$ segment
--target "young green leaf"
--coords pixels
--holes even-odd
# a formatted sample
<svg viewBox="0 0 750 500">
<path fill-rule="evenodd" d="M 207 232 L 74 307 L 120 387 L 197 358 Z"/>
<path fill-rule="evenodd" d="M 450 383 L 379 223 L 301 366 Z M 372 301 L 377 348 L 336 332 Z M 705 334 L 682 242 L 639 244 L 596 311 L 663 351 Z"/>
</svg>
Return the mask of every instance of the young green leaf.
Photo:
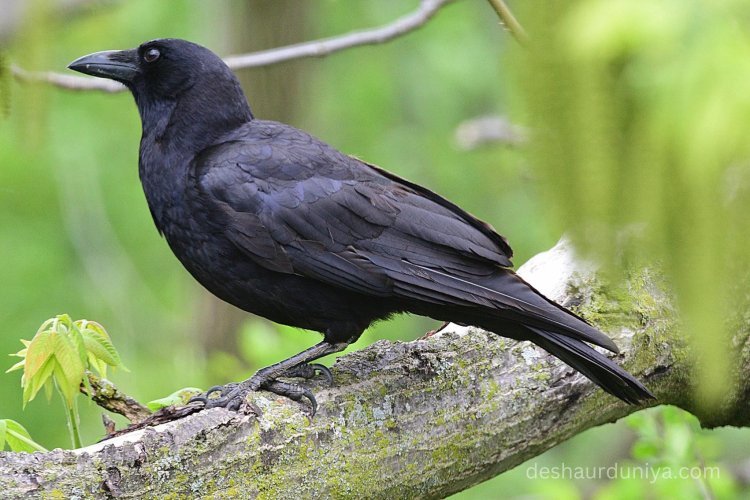
<svg viewBox="0 0 750 500">
<path fill-rule="evenodd" d="M 55 386 L 59 391 L 68 409 L 72 408 L 74 399 L 78 392 L 79 383 L 74 383 L 68 379 L 65 372 L 59 363 L 55 364 L 54 371 Z"/>
<path fill-rule="evenodd" d="M 35 397 L 43 387 L 49 400 L 55 387 L 61 396 L 67 409 L 68 422 L 74 447 L 80 446 L 80 437 L 78 433 L 78 412 L 75 398 L 80 391 L 81 384 L 85 384 L 89 394 L 93 393 L 85 376 L 86 370 L 94 370 L 105 376 L 107 366 L 125 368 L 106 331 L 99 323 L 86 320 L 73 321 L 69 315 L 62 314 L 44 321 L 31 341 L 21 340 L 25 348 L 12 355 L 23 359 L 6 371 L 24 370 L 21 379 L 24 406 Z M 3 439 L 9 441 L 10 431 L 6 429 Z M 22 436 L 15 439 L 26 439 Z"/>
<path fill-rule="evenodd" d="M 86 349 L 88 353 L 104 363 L 97 363 L 94 367 L 102 376 L 106 376 L 106 365 L 117 367 L 125 368 L 105 329 L 99 323 L 86 320 L 79 320 L 74 322 L 81 332 Z"/>
<path fill-rule="evenodd" d="M 73 399 L 78 392 L 85 370 L 85 360 L 81 360 L 78 348 L 75 342 L 70 336 L 57 334 L 54 338 L 55 342 L 55 356 L 57 360 L 54 370 L 57 385 L 63 394 L 69 406 L 73 405 Z"/>
<path fill-rule="evenodd" d="M 0 419 L 0 451 L 2 451 L 6 443 L 12 452 L 22 452 L 47 451 L 46 449 L 31 439 L 30 435 L 26 429 L 19 423 L 10 419 Z"/>
<path fill-rule="evenodd" d="M 54 357 L 50 357 L 36 374 L 28 383 L 28 399 L 24 396 L 24 405 L 28 402 L 34 399 L 39 390 L 50 382 L 50 378 L 54 372 L 54 367 L 57 361 Z M 49 394 L 48 399 L 49 401 Z"/>
<path fill-rule="evenodd" d="M 53 345 L 54 341 L 52 337 L 57 334 L 51 330 L 44 330 L 39 332 L 34 336 L 27 349 L 24 368 L 24 377 L 27 381 L 33 378 L 36 373 L 53 353 L 54 349 Z"/>
<path fill-rule="evenodd" d="M 23 368 L 25 364 L 25 360 L 21 360 L 12 366 L 8 369 L 7 369 L 5 373 L 9 373 L 13 371 L 16 371 Z"/>
<path fill-rule="evenodd" d="M 17 357 L 21 358 L 21 360 L 9 368 L 5 373 L 9 373 L 20 369 L 24 367 L 29 345 L 30 345 L 30 341 L 25 340 L 20 338 L 20 341 L 24 344 L 24 348 L 16 353 L 9 355 L 12 357 Z"/>
<path fill-rule="evenodd" d="M 190 398 L 203 392 L 200 388 L 188 387 L 180 389 L 165 397 L 148 402 L 146 405 L 150 410 L 155 411 L 169 406 L 185 404 L 189 401 Z"/>
</svg>

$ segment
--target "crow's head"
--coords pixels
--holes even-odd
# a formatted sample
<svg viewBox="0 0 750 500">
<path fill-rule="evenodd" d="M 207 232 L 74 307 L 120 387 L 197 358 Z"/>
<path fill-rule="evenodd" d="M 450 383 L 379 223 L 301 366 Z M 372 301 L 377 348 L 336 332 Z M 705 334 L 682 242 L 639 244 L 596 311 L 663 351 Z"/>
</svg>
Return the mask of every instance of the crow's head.
<svg viewBox="0 0 750 500">
<path fill-rule="evenodd" d="M 247 121 L 252 118 L 249 107 L 236 77 L 221 58 L 206 48 L 186 40 L 174 39 L 156 39 L 129 50 L 96 52 L 73 61 L 68 67 L 73 70 L 93 76 L 107 78 L 123 83 L 133 93 L 140 112 L 145 129 L 155 126 L 177 110 L 183 119 L 189 119 L 191 114 L 200 114 L 204 122 L 216 124 L 212 118 L 227 122 Z"/>
</svg>

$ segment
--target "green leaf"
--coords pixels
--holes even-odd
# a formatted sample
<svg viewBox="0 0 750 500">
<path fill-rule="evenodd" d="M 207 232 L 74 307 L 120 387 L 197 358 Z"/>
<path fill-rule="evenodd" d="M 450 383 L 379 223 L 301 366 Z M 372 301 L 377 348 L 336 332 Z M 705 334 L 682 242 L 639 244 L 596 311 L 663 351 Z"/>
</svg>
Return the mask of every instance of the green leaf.
<svg viewBox="0 0 750 500">
<path fill-rule="evenodd" d="M 38 392 L 47 382 L 50 377 L 54 372 L 54 367 L 58 361 L 54 357 L 50 357 L 32 379 L 25 381 L 24 389 L 23 402 L 24 406 L 34 398 Z"/>
<path fill-rule="evenodd" d="M 652 442 L 646 441 L 638 441 L 633 444 L 631 452 L 634 458 L 644 461 L 655 460 L 659 456 L 660 448 L 657 444 Z"/>
<path fill-rule="evenodd" d="M 94 369 L 98 373 L 101 378 L 106 378 L 107 367 L 107 363 L 99 358 L 90 351 L 87 353 L 89 368 L 89 370 Z"/>
<path fill-rule="evenodd" d="M 102 372 L 102 366 L 105 371 L 107 365 L 117 366 L 117 361 L 111 356 L 110 352 L 95 340 L 84 336 L 84 341 L 86 346 L 89 364 L 99 372 L 103 377 L 107 374 Z"/>
<path fill-rule="evenodd" d="M 80 354 L 75 342 L 70 336 L 62 335 L 56 335 L 54 351 L 57 362 L 55 369 L 56 382 L 70 405 L 73 405 L 73 399 L 78 392 L 85 370 L 85 361 L 81 360 Z"/>
<path fill-rule="evenodd" d="M 9 373 L 20 369 L 24 367 L 25 363 L 25 359 L 27 355 L 28 351 L 28 347 L 31 342 L 23 339 L 19 340 L 24 344 L 24 348 L 17 352 L 8 356 L 22 358 L 22 360 L 10 367 L 5 373 Z"/>
<path fill-rule="evenodd" d="M 97 358 L 103 361 L 108 365 L 115 367 L 120 367 L 125 368 L 117 351 L 111 341 L 110 337 L 104 328 L 99 323 L 86 320 L 79 320 L 75 322 L 82 334 L 86 349 Z M 102 373 L 103 377 L 106 374 Z"/>
<path fill-rule="evenodd" d="M 39 335 L 41 332 L 56 328 L 52 325 L 55 325 L 59 321 L 57 316 L 49 319 L 42 323 L 42 324 L 35 334 L 35 336 Z"/>
<path fill-rule="evenodd" d="M 80 382 L 80 378 L 77 383 L 72 381 L 67 377 L 65 372 L 59 363 L 54 364 L 54 378 L 56 387 L 62 396 L 67 408 L 70 409 L 73 407 L 75 397 L 78 393 Z"/>
<path fill-rule="evenodd" d="M 44 385 L 46 401 L 51 401 L 53 395 L 54 383 L 52 378 L 48 378 Z"/>
<path fill-rule="evenodd" d="M 169 406 L 185 404 L 190 398 L 203 392 L 201 389 L 193 387 L 189 387 L 180 389 L 165 397 L 148 402 L 146 405 L 150 410 L 155 411 Z"/>
<path fill-rule="evenodd" d="M 5 373 L 9 373 L 23 368 L 25 364 L 25 360 L 21 360 L 12 366 L 8 369 L 7 369 Z"/>
<path fill-rule="evenodd" d="M 87 352 L 83 336 L 80 330 L 75 323 L 71 322 L 68 326 L 68 334 L 67 336 L 71 341 L 78 355 L 82 365 L 85 367 L 87 362 Z"/>
<path fill-rule="evenodd" d="M 10 419 L 0 420 L 0 450 L 2 450 L 5 441 L 11 450 L 15 452 L 26 451 L 24 452 L 47 451 L 46 449 L 31 439 L 31 437 L 27 430 L 19 423 Z"/>
<path fill-rule="evenodd" d="M 79 391 L 86 369 L 93 369 L 105 377 L 108 366 L 125 368 L 105 329 L 99 323 L 86 320 L 73 321 L 69 315 L 61 314 L 45 321 L 39 328 L 31 341 L 21 340 L 25 348 L 12 355 L 24 358 L 6 371 L 24 370 L 21 380 L 24 407 L 44 387 L 48 398 L 51 397 L 53 387 L 58 389 L 69 410 L 73 407 L 75 397 Z"/>
<path fill-rule="evenodd" d="M 27 381 L 31 379 L 53 353 L 54 349 L 54 338 L 58 334 L 51 330 L 45 330 L 37 333 L 28 346 L 25 360 L 24 377 Z"/>
</svg>

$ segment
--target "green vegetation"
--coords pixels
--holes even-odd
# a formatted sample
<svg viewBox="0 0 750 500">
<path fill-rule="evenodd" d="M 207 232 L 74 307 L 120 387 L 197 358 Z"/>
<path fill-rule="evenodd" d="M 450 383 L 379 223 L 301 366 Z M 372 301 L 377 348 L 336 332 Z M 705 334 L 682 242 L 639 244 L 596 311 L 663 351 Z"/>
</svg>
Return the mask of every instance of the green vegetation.
<svg viewBox="0 0 750 500">
<path fill-rule="evenodd" d="M 240 72 L 256 116 L 283 120 L 308 130 L 339 148 L 435 189 L 492 224 L 512 242 L 519 265 L 569 231 L 583 249 L 609 263 L 614 277 L 627 266 L 659 261 L 674 284 L 687 331 L 703 354 L 698 387 L 708 404 L 728 382 L 732 354 L 726 320 L 748 292 L 740 287 L 750 252 L 748 177 L 750 113 L 750 40 L 746 26 L 750 8 L 744 0 L 541 0 L 511 3 L 530 38 L 524 49 L 503 31 L 486 0 L 465 0 L 450 4 L 421 30 L 387 44 L 354 49 L 329 57 Z M 97 50 L 132 47 L 147 39 L 166 36 L 189 38 L 225 55 L 334 35 L 391 21 L 417 5 L 395 0 L 348 2 L 337 0 L 250 2 L 173 0 L 81 3 L 86 7 L 61 8 L 55 1 L 28 0 L 23 17 L 3 28 L 0 61 L 0 318 L 0 353 L 16 351 L 18 339 L 56 311 L 70 311 L 72 317 L 95 317 L 116 334 L 119 351 L 132 371 L 116 373 L 118 387 L 142 401 L 152 400 L 183 386 L 207 386 L 245 378 L 255 370 L 315 343 L 316 336 L 243 315 L 219 307 L 192 281 L 155 231 L 137 179 L 138 118 L 128 95 L 62 91 L 49 86 L 16 83 L 8 76 L 11 62 L 30 70 L 60 70 L 76 57 Z M 585 433 L 495 479 L 459 494 L 457 498 L 611 498 L 663 496 L 733 498 L 749 494 L 736 465 L 747 462 L 750 437 L 747 429 L 700 430 L 692 418 L 671 408 L 658 408 Z M 68 415 L 33 396 L 55 376 L 38 365 L 36 374 L 50 377 L 19 387 L 13 376 L 0 377 L 0 418 L 0 441 L 17 451 L 32 444 L 20 421 L 47 447 L 69 446 L 64 428 Z M 720 478 L 624 478 L 529 477 L 529 468 L 556 467 L 563 463 L 575 467 L 719 467 Z M 461 122 L 494 113 L 528 129 L 529 142 L 514 147 L 494 143 L 465 151 L 453 138 Z M 375 325 L 353 349 L 380 338 L 414 339 L 435 326 L 433 322 L 405 317 Z M 81 365 L 97 368 L 72 339 L 62 356 L 73 363 L 59 369 L 62 399 L 76 405 L 71 384 Z M 89 444 L 103 435 L 97 406 L 80 404 L 80 441 Z"/>
<path fill-rule="evenodd" d="M 10 451 L 19 452 L 47 451 L 47 449 L 33 441 L 28 431 L 19 423 L 10 419 L 0 419 L 0 452 L 7 447 Z"/>
<path fill-rule="evenodd" d="M 194 396 L 198 395 L 204 391 L 202 389 L 191 387 L 183 388 L 176 391 L 167 396 L 150 401 L 146 405 L 152 412 L 169 406 L 184 405 Z"/>
<path fill-rule="evenodd" d="M 85 371 L 94 370 L 102 377 L 106 377 L 107 366 L 125 368 L 105 329 L 98 323 L 84 319 L 73 321 L 66 313 L 46 320 L 31 340 L 21 340 L 25 347 L 13 355 L 22 359 L 5 372 L 22 370 L 21 385 L 23 389 L 22 399 L 24 408 L 44 387 L 48 402 L 56 389 L 65 407 L 72 446 L 77 448 L 82 446 L 79 429 L 80 420 L 77 399 L 82 384 L 87 386 L 89 395 L 92 393 Z"/>
<path fill-rule="evenodd" d="M 556 214 L 559 226 L 571 232 L 579 246 L 618 269 L 621 259 L 662 263 L 676 292 L 685 330 L 700 353 L 698 389 L 707 406 L 715 405 L 732 376 L 727 359 L 733 352 L 727 318 L 736 307 L 737 284 L 750 257 L 750 227 L 746 222 L 750 204 L 750 141 L 746 140 L 750 123 L 750 96 L 738 90 L 750 82 L 750 37 L 739 21 L 750 13 L 747 2 L 735 0 L 682 2 L 677 0 L 525 2 L 522 15 L 533 35 L 527 49 L 514 51 L 513 58 L 524 78 L 518 88 L 523 97 L 518 102 L 538 138 L 531 146 L 531 158 L 541 177 L 550 214 Z"/>
</svg>

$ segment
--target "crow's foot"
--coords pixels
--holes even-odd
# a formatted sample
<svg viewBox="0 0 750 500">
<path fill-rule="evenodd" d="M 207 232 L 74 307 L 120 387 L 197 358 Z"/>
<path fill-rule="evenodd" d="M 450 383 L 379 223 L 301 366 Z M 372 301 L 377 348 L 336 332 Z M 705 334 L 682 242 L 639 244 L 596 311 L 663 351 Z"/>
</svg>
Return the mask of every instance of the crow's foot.
<svg viewBox="0 0 750 500">
<path fill-rule="evenodd" d="M 286 397 L 295 401 L 301 401 L 304 397 L 311 403 L 311 417 L 317 410 L 317 401 L 312 392 L 308 389 L 299 385 L 277 380 L 263 369 L 249 379 L 240 383 L 232 383 L 222 386 L 215 386 L 209 389 L 203 394 L 192 398 L 190 402 L 201 402 L 206 409 L 210 408 L 223 407 L 229 410 L 236 411 L 240 409 L 245 402 L 248 394 L 253 391 L 266 390 L 275 394 Z M 282 377 L 312 379 L 319 373 L 325 377 L 328 383 L 332 384 L 332 375 L 328 368 L 319 364 L 303 363 L 293 367 L 277 376 Z"/>
<path fill-rule="evenodd" d="M 188 403 L 198 402 L 203 403 L 205 409 L 223 407 L 230 410 L 237 411 L 245 400 L 248 393 L 252 390 L 244 385 L 251 380 L 240 383 L 230 383 L 223 386 L 214 386 L 210 388 L 204 393 L 190 399 Z"/>
<path fill-rule="evenodd" d="M 311 403 L 311 417 L 315 414 L 317 407 L 317 402 L 312 392 L 308 389 L 299 385 L 278 380 L 280 378 L 299 378 L 310 379 L 321 373 L 327 380 L 330 386 L 332 382 L 332 375 L 329 369 L 322 365 L 310 362 L 323 356 L 344 350 L 348 344 L 347 342 L 331 343 L 325 340 L 285 360 L 260 370 L 250 378 L 242 382 L 213 387 L 203 394 L 191 399 L 190 403 L 202 403 L 204 408 L 222 407 L 236 411 L 244 406 L 247 395 L 252 391 L 267 390 L 281 396 L 287 397 L 295 401 L 301 401 L 304 397 Z"/>
</svg>

